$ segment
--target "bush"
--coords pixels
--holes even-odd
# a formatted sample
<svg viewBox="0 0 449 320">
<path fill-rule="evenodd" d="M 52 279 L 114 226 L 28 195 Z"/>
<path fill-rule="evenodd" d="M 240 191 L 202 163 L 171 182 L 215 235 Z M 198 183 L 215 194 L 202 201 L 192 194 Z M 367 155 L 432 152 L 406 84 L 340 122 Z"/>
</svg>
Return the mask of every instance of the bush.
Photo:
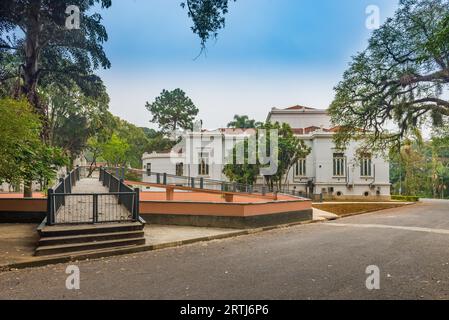
<svg viewBox="0 0 449 320">
<path fill-rule="evenodd" d="M 393 200 L 401 201 L 412 202 L 417 202 L 419 201 L 419 197 L 417 196 L 410 196 L 396 195 L 392 195 L 391 198 Z"/>
</svg>

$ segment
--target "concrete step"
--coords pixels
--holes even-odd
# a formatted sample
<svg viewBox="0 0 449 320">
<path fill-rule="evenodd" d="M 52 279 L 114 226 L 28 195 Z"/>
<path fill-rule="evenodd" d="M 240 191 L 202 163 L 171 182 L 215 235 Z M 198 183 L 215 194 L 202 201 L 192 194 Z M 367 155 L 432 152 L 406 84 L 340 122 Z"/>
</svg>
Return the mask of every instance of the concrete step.
<svg viewBox="0 0 449 320">
<path fill-rule="evenodd" d="M 82 243 L 67 244 L 57 245 L 53 245 L 38 247 L 35 252 L 36 256 L 50 255 L 54 255 L 66 253 L 73 253 L 81 251 L 88 251 L 109 248 L 126 246 L 141 245 L 145 244 L 145 238 L 141 237 L 137 237 L 133 238 L 114 240 L 101 241 Z"/>
<path fill-rule="evenodd" d="M 58 237 L 71 236 L 82 235 L 99 234 L 119 232 L 141 231 L 144 227 L 144 224 L 140 222 L 132 222 L 128 223 L 114 223 L 106 224 L 84 225 L 79 225 L 49 226 L 43 225 L 37 229 L 41 237 Z"/>
<path fill-rule="evenodd" d="M 82 250 L 74 252 L 68 253 L 53 254 L 42 256 L 38 259 L 46 260 L 51 259 L 63 259 L 69 257 L 71 257 L 76 260 L 95 259 L 119 255 L 148 251 L 148 246 L 144 245 L 131 245 L 129 246 L 111 247 L 102 249 L 90 250 Z"/>
<path fill-rule="evenodd" d="M 38 243 L 38 247 L 69 244 L 84 243 L 103 241 L 113 240 L 128 239 L 135 238 L 144 237 L 144 231 L 138 230 L 140 231 L 128 231 L 122 232 L 104 233 L 94 234 L 74 235 L 64 236 L 50 237 L 46 237 L 40 238 Z"/>
</svg>

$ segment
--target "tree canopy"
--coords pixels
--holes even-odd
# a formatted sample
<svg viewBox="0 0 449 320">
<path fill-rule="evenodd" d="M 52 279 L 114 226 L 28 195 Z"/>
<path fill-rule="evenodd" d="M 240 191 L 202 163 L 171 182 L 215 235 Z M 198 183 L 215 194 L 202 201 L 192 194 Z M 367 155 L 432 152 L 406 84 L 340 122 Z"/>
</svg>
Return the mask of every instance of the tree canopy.
<svg viewBox="0 0 449 320">
<path fill-rule="evenodd" d="M 398 142 L 408 131 L 431 119 L 433 127 L 442 126 L 449 115 L 449 103 L 447 96 L 449 81 L 449 0 L 401 0 L 399 8 L 394 17 L 387 20 L 370 38 L 368 48 L 354 57 L 349 68 L 344 74 L 343 79 L 335 88 L 336 94 L 329 111 L 334 123 L 342 128 L 336 138 L 339 143 L 345 143 L 356 136 L 383 150 L 386 144 Z M 392 123 L 398 129 L 392 130 L 387 127 Z"/>
<path fill-rule="evenodd" d="M 26 96 L 34 108 L 45 118 L 46 112 L 44 106 L 40 104 L 37 89 L 40 84 L 56 83 L 60 86 L 67 87 L 67 84 L 75 82 L 86 95 L 93 95 L 102 84 L 100 78 L 92 73 L 98 67 L 109 68 L 110 64 L 103 49 L 103 44 L 108 38 L 105 28 L 101 23 L 102 17 L 98 12 L 91 13 L 98 3 L 104 8 L 108 8 L 111 4 L 111 0 L 63 0 L 59 1 L 43 0 L 3 0 L 0 4 L 0 49 L 9 53 L 13 52 L 20 59 L 15 59 L 19 64 L 11 68 L 6 69 L 6 74 L 2 74 L 1 82 L 10 79 L 20 80 L 17 94 Z M 67 29 L 65 25 L 66 15 L 66 8 L 70 5 L 75 5 L 79 7 L 81 20 L 80 29 Z M 14 32 L 18 30 L 22 32 Z"/>
<path fill-rule="evenodd" d="M 274 153 L 277 155 L 277 170 L 275 174 L 263 176 L 272 191 L 276 185 L 277 190 L 282 190 L 285 183 L 284 179 L 289 173 L 294 164 L 301 158 L 305 157 L 310 153 L 311 149 L 300 139 L 295 136 L 291 127 L 285 123 L 281 124 L 277 122 L 273 123 L 267 122 L 258 126 L 258 129 L 262 129 L 267 131 L 276 130 L 278 135 L 278 144 L 273 148 L 277 148 Z M 223 171 L 230 181 L 246 184 L 254 184 L 261 173 L 261 168 L 266 166 L 259 157 L 258 151 L 255 164 L 250 163 L 249 159 L 254 155 L 249 155 L 248 144 L 248 140 L 240 142 L 244 148 L 244 164 L 233 163 L 225 165 Z M 271 157 L 276 156 L 267 152 L 269 148 L 271 151 L 272 143 L 269 134 L 264 138 L 266 139 L 267 155 Z M 236 145 L 231 152 L 232 159 L 236 159 L 237 150 L 240 146 Z M 256 136 L 256 140 L 260 141 L 259 131 Z M 258 148 L 262 145 L 259 143 Z"/>
<path fill-rule="evenodd" d="M 229 128 L 238 128 L 242 129 L 255 128 L 260 126 L 261 124 L 260 122 L 256 122 L 256 120 L 252 119 L 251 119 L 246 115 L 241 115 L 243 116 L 238 115 L 234 115 L 233 121 L 229 122 L 227 126 Z"/>
<path fill-rule="evenodd" d="M 151 112 L 152 116 L 151 122 L 156 123 L 161 129 L 165 133 L 175 132 L 179 129 L 193 129 L 193 122 L 199 111 L 190 98 L 186 95 L 184 91 L 178 88 L 172 91 L 163 90 L 159 97 L 157 97 L 153 103 L 146 102 L 146 108 Z"/>
<path fill-rule="evenodd" d="M 60 166 L 65 165 L 65 158 L 59 148 L 50 147 L 43 143 L 40 138 L 41 123 L 39 118 L 32 110 L 26 100 L 0 99 L 0 166 L 0 182 L 6 182 L 12 185 L 18 185 L 23 182 L 27 182 L 26 186 L 33 181 L 43 181 L 44 184 L 55 177 L 55 170 Z M 25 188 L 25 196 L 30 197 L 32 189 Z"/>
</svg>

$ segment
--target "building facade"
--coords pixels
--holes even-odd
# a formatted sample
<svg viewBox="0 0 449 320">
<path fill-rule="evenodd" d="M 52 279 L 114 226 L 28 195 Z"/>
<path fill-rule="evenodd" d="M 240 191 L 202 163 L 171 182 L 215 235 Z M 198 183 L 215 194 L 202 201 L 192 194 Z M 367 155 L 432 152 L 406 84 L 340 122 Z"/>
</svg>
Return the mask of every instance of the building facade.
<svg viewBox="0 0 449 320">
<path fill-rule="evenodd" d="M 337 129 L 332 127 L 330 119 L 326 111 L 299 106 L 295 106 L 285 109 L 272 108 L 266 120 L 272 122 L 286 123 L 291 126 L 296 136 L 303 140 L 311 149 L 311 153 L 306 157 L 295 164 L 288 174 L 286 189 L 301 194 L 318 198 L 342 200 L 390 200 L 389 161 L 368 153 L 361 156 L 357 156 L 358 143 L 352 142 L 343 150 L 337 149 L 333 141 L 333 137 Z M 255 133 L 254 129 L 221 129 L 213 131 L 201 131 L 188 133 L 183 142 L 172 150 L 165 153 L 143 154 L 143 168 L 149 172 L 157 172 L 192 177 L 201 177 L 218 180 L 228 180 L 222 171 L 226 162 L 224 158 L 229 155 L 236 141 L 242 141 Z M 263 179 L 259 179 L 258 184 L 263 183 Z M 224 161 L 215 161 L 220 158 Z"/>
</svg>

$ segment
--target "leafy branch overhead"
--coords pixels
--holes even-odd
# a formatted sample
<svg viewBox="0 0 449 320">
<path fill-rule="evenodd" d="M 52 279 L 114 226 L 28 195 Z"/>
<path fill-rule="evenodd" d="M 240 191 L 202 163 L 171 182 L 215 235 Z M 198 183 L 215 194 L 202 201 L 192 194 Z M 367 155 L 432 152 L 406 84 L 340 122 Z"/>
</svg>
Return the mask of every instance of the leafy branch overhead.
<svg viewBox="0 0 449 320">
<path fill-rule="evenodd" d="M 193 22 L 192 31 L 200 37 L 203 50 L 207 42 L 211 37 L 216 38 L 219 30 L 225 27 L 225 20 L 224 16 L 228 13 L 228 4 L 229 0 L 187 0 L 181 3 L 181 8 L 187 8 L 189 17 L 191 18 Z M 237 0 L 230 0 L 235 2 Z"/>
<path fill-rule="evenodd" d="M 449 81 L 449 0 L 401 0 L 399 9 L 393 18 L 388 19 L 384 25 L 373 33 L 367 49 L 354 57 L 349 68 L 344 74 L 343 79 L 335 88 L 336 96 L 329 110 L 334 123 L 342 128 L 338 136 L 338 142 L 344 144 L 354 137 L 354 132 L 374 145 L 379 146 L 399 141 L 408 131 L 430 120 L 434 127 L 443 126 L 449 115 L 449 103 L 447 96 Z M 390 123 L 395 124 L 398 130 L 388 131 L 387 128 Z"/>
</svg>

